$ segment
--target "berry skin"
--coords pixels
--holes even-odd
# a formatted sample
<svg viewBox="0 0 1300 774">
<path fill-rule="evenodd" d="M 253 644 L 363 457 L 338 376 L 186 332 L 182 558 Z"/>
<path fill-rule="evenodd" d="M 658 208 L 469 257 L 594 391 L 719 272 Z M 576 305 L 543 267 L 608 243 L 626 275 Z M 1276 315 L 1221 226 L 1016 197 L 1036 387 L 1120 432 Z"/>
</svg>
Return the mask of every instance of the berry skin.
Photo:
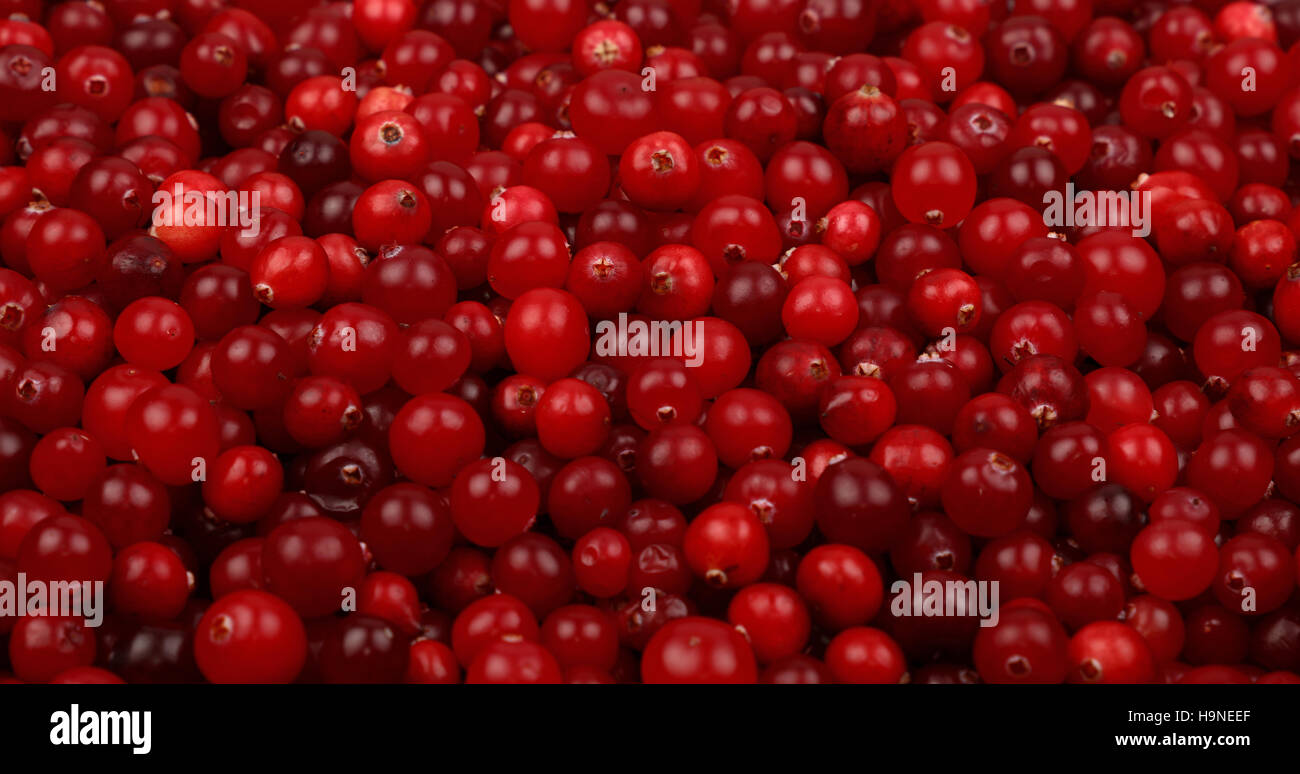
<svg viewBox="0 0 1300 774">
<path fill-rule="evenodd" d="M 648 210 L 672 210 L 680 208 L 690 200 L 700 182 L 700 172 L 696 164 L 696 157 L 689 143 L 681 136 L 671 132 L 657 132 L 642 137 L 630 144 L 623 152 L 619 168 L 621 185 L 631 202 Z"/>
<path fill-rule="evenodd" d="M 923 223 L 940 228 L 952 228 L 965 218 L 975 203 L 975 171 L 966 155 L 955 146 L 940 140 L 910 147 L 900 155 L 894 165 L 892 188 L 895 202 L 904 216 L 912 223 Z"/>
<path fill-rule="evenodd" d="M 732 599 L 728 609 L 728 620 L 748 637 L 759 663 L 770 663 L 798 653 L 806 643 L 811 625 L 807 608 L 797 593 L 784 585 L 758 582 L 743 589 Z"/>
<path fill-rule="evenodd" d="M 189 316 L 182 307 L 167 299 L 151 297 L 135 301 L 120 313 L 114 328 L 114 344 L 126 360 L 134 365 L 159 371 L 167 370 L 180 364 L 190 352 L 194 342 L 194 328 Z"/>
<path fill-rule="evenodd" d="M 687 562 L 694 573 L 712 586 L 723 588 L 744 586 L 758 579 L 767 567 L 769 551 L 767 532 L 750 509 L 733 503 L 723 503 L 704 510 L 688 527 L 684 540 L 684 550 Z"/>
<path fill-rule="evenodd" d="M 1150 649 L 1137 630 L 1122 623 L 1111 621 L 1097 621 L 1082 628 L 1070 639 L 1067 654 L 1067 681 L 1073 683 L 1125 684 L 1150 682 L 1155 678 L 1156 666 Z"/>
<path fill-rule="evenodd" d="M 432 490 L 412 483 L 403 482 L 391 485 L 374 494 L 364 508 L 361 516 L 360 537 L 383 567 L 408 575 L 424 574 L 439 566 L 451 550 L 455 531 L 449 505 L 442 496 Z"/>
<path fill-rule="evenodd" d="M 586 314 L 581 305 L 573 295 L 561 290 L 539 288 L 528 291 L 515 300 L 506 319 L 505 332 L 506 350 L 518 371 L 551 381 L 566 375 L 586 358 L 590 345 L 590 337 Z"/>
<path fill-rule="evenodd" d="M 514 536 L 524 533 L 535 519 L 540 498 L 539 489 L 531 474 L 520 464 L 501 458 L 480 460 L 461 469 L 453 484 L 450 500 L 452 516 L 460 532 L 476 544 L 491 547 L 499 546 Z"/>
<path fill-rule="evenodd" d="M 605 527 L 599 527 L 586 534 L 575 543 L 572 556 L 575 574 L 579 588 L 595 597 L 606 598 L 615 596 L 626 588 L 632 559 L 631 546 L 627 538 L 618 531 Z"/>
<path fill-rule="evenodd" d="M 282 465 L 276 457 L 265 449 L 255 446 L 237 446 L 223 452 L 217 459 L 202 487 L 205 502 L 219 518 L 236 523 L 247 523 L 255 521 L 267 513 L 281 492 L 284 476 Z"/>
<path fill-rule="evenodd" d="M 912 285 L 907 298 L 908 311 L 927 335 L 935 336 L 949 329 L 958 332 L 969 332 L 979 324 L 982 302 L 981 293 L 977 284 L 970 276 L 958 270 L 941 268 L 920 275 Z"/>
<path fill-rule="evenodd" d="M 1067 667 L 1066 658 L 1067 636 L 1063 628 L 1050 613 L 1027 607 L 1002 610 L 997 625 L 981 629 L 976 636 L 974 646 L 974 660 L 981 677 L 988 683 L 1015 683 L 1058 684 L 1064 681 Z"/>
<path fill-rule="evenodd" d="M 873 561 L 864 553 L 850 546 L 829 544 L 812 549 L 802 560 L 797 571 L 796 583 L 799 593 L 807 602 L 814 620 L 827 629 L 837 631 L 864 624 L 875 617 L 883 599 L 883 587 L 879 571 Z"/>
<path fill-rule="evenodd" d="M 793 287 L 782 309 L 782 319 L 786 329 L 792 338 L 808 339 L 827 346 L 832 346 L 841 342 L 853 332 L 858 320 L 858 309 L 850 287 L 841 280 L 829 277 L 809 277 Z"/>
<path fill-rule="evenodd" d="M 641 678 L 646 684 L 697 684 L 701 683 L 744 684 L 757 682 L 757 667 L 754 654 L 744 636 L 722 621 L 697 617 L 687 617 L 668 622 L 651 638 L 644 651 L 641 662 Z"/>
<path fill-rule="evenodd" d="M 289 605 L 271 594 L 254 590 L 232 592 L 218 600 L 205 612 L 196 629 L 195 658 L 204 677 L 213 683 L 289 683 L 299 674 L 307 657 L 307 637 L 301 620 Z"/>
<path fill-rule="evenodd" d="M 81 667 L 88 667 L 95 658 L 96 648 L 95 639 L 82 618 L 52 616 L 22 616 L 15 624 L 9 636 L 8 654 L 15 676 L 27 682 L 47 682 L 66 670 Z"/>
<path fill-rule="evenodd" d="M 838 376 L 831 380 L 822 391 L 819 403 L 819 415 L 822 426 L 831 438 L 847 445 L 862 445 L 876 439 L 894 423 L 897 411 L 897 402 L 894 394 L 887 383 L 873 377 L 857 376 Z"/>
<path fill-rule="evenodd" d="M 906 663 L 899 645 L 881 630 L 868 627 L 854 627 L 845 630 L 836 635 L 827 648 L 826 663 L 837 682 L 856 684 L 893 684 L 902 681 L 905 675 Z"/>
<path fill-rule="evenodd" d="M 817 523 L 820 530 L 829 540 L 850 545 L 864 551 L 885 550 L 907 524 L 909 508 L 904 495 L 884 469 L 864 458 L 852 457 L 831 465 L 823 472 L 816 485 Z"/>
<path fill-rule="evenodd" d="M 111 586 L 113 590 L 113 602 L 116 609 L 149 620 L 167 621 L 176 617 L 184 608 L 189 596 L 191 583 L 184 565 L 175 552 L 160 543 L 140 542 L 123 549 L 115 558 Z"/>
<path fill-rule="evenodd" d="M 1167 435 L 1157 427 L 1142 423 L 1126 425 L 1112 432 L 1107 439 L 1107 457 L 1112 469 L 1111 480 L 1125 487 L 1144 501 L 1149 501 L 1174 485 L 1178 471 L 1177 452 Z"/>
<path fill-rule="evenodd" d="M 886 169 L 903 151 L 907 143 L 907 122 L 904 114 L 895 100 L 875 86 L 867 85 L 839 97 L 829 108 L 823 126 L 827 146 L 851 173 L 867 173 Z"/>
<path fill-rule="evenodd" d="M 288 309 L 309 306 L 321 298 L 328 284 L 329 262 L 325 252 L 316 241 L 306 237 L 289 236 L 276 240 L 259 253 L 250 270 L 250 278 L 253 283 L 255 295 L 260 302 L 275 309 Z"/>
<path fill-rule="evenodd" d="M 1177 519 L 1169 519 L 1145 528 L 1134 540 L 1131 557 L 1134 569 L 1147 591 L 1167 600 L 1175 601 L 1192 598 L 1207 588 L 1213 580 L 1218 565 L 1217 551 L 1211 537 L 1191 523 Z"/>
<path fill-rule="evenodd" d="M 43 493 L 57 500 L 70 501 L 81 500 L 93 481 L 105 468 L 106 459 L 103 445 L 92 436 L 83 430 L 72 428 L 55 429 L 42 437 L 31 451 L 31 478 Z"/>
<path fill-rule="evenodd" d="M 462 399 L 438 392 L 415 398 L 405 404 L 393 419 L 389 434 L 389 449 L 396 467 L 411 479 L 427 486 L 443 487 L 449 484 L 463 466 L 481 455 L 485 441 L 485 432 L 482 421 L 470 405 Z"/>
<path fill-rule="evenodd" d="M 1032 486 L 1029 476 L 1017 462 L 1004 454 L 987 449 L 976 448 L 965 452 L 954 461 L 952 469 L 941 490 L 941 496 L 946 512 L 958 525 L 971 534 L 986 537 L 994 537 L 1009 533 L 1017 527 L 1032 503 Z"/>
<path fill-rule="evenodd" d="M 216 416 L 210 405 L 192 389 L 178 385 L 155 387 L 137 398 L 127 411 L 126 423 L 131 444 L 141 463 L 165 483 L 175 486 L 185 485 L 202 479 L 198 477 L 203 468 L 216 462 L 220 449 L 219 432 Z"/>
<path fill-rule="evenodd" d="M 287 602 L 301 615 L 308 618 L 331 614 L 339 609 L 344 589 L 358 587 L 364 575 L 365 562 L 359 542 L 349 530 L 334 520 L 322 517 L 308 517 L 285 522 L 273 529 L 267 537 L 262 559 L 265 588 Z"/>
<path fill-rule="evenodd" d="M 606 438 L 610 424 L 610 409 L 603 396 L 593 387 L 579 379 L 568 378 L 549 384 L 538 403 L 536 411 L 537 435 L 543 447 L 549 452 L 563 459 L 570 459 L 591 454 L 599 448 Z"/>
</svg>

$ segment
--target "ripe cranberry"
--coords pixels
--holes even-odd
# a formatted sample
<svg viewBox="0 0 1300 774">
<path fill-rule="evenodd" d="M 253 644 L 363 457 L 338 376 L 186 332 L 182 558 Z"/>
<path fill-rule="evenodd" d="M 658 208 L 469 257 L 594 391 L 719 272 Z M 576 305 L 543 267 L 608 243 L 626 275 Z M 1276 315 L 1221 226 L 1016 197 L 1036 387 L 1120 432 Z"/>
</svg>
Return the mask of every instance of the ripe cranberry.
<svg viewBox="0 0 1300 774">
<path fill-rule="evenodd" d="M 415 187 L 399 180 L 383 180 L 372 185 L 359 196 L 353 209 L 352 224 L 353 232 L 361 246 L 373 252 L 385 244 L 416 244 L 430 231 L 433 215 L 429 203 L 422 192 Z"/>
<path fill-rule="evenodd" d="M 640 75 L 620 70 L 610 69 L 592 74 L 576 86 L 571 94 L 569 113 L 574 130 L 579 136 L 588 137 L 606 154 L 620 154 L 631 141 L 654 130 L 653 114 L 656 103 L 651 94 L 642 90 Z"/>
<path fill-rule="evenodd" d="M 1234 518 L 1264 497 L 1273 468 L 1273 458 L 1266 443 L 1252 434 L 1236 429 L 1227 429 L 1202 442 L 1188 464 L 1186 472 L 1186 481 L 1188 485 L 1205 493 L 1218 507 L 1225 518 Z"/>
<path fill-rule="evenodd" d="M 970 276 L 956 269 L 940 268 L 920 274 L 912 284 L 907 297 L 907 310 L 926 335 L 937 335 L 949 329 L 961 333 L 973 330 L 980 320 L 981 306 L 981 295 L 979 287 Z"/>
<path fill-rule="evenodd" d="M 561 668 L 549 651 L 536 643 L 500 640 L 486 645 L 472 663 L 466 674 L 466 683 L 471 684 L 553 684 L 562 682 Z"/>
<path fill-rule="evenodd" d="M 48 284 L 55 290 L 69 290 L 87 285 L 103 268 L 105 239 L 102 229 L 91 217 L 77 210 L 65 208 L 55 208 L 41 215 L 33 224 L 26 241 L 26 258 L 36 278 Z"/>
<path fill-rule="evenodd" d="M 684 539 L 684 550 L 687 561 L 693 571 L 711 585 L 721 588 L 745 586 L 761 577 L 768 563 L 769 545 L 766 531 L 751 510 L 734 503 L 722 503 L 705 510 L 691 522 Z"/>
<path fill-rule="evenodd" d="M 36 442 L 30 453 L 30 469 L 31 479 L 44 494 L 57 500 L 72 501 L 82 499 L 93 482 L 105 468 L 105 453 L 103 445 L 82 429 L 64 428 L 52 431 Z"/>
<path fill-rule="evenodd" d="M 1058 356 L 1047 354 L 1036 354 L 1019 361 L 998 383 L 998 391 L 1009 396 L 1028 411 L 1043 429 L 1086 416 L 1088 404 L 1088 394 L 1081 374 Z"/>
<path fill-rule="evenodd" d="M 457 684 L 460 679 L 460 669 L 451 648 L 442 642 L 426 639 L 419 639 L 411 645 L 405 682 L 423 684 Z"/>
<path fill-rule="evenodd" d="M 527 530 L 535 518 L 540 500 L 540 491 L 531 474 L 522 465 L 499 457 L 481 460 L 460 468 L 460 472 L 456 475 L 450 498 L 452 517 L 461 533 L 477 544 L 494 548 Z M 478 438 L 481 447 L 482 430 L 480 426 Z"/>
<path fill-rule="evenodd" d="M 656 132 L 637 139 L 623 151 L 619 168 L 620 184 L 630 200 L 637 205 L 650 210 L 672 210 L 680 207 L 690 200 L 699 184 L 700 171 L 696 164 L 696 155 L 686 139 L 672 132 Z"/>
<path fill-rule="evenodd" d="M 823 126 L 827 147 L 850 173 L 868 173 L 887 169 L 904 150 L 907 143 L 907 123 L 904 113 L 894 98 L 878 87 L 868 83 L 837 98 L 829 107 Z"/>
<path fill-rule="evenodd" d="M 1144 529 L 1134 541 L 1131 554 L 1134 569 L 1146 590 L 1166 600 L 1180 600 L 1192 598 L 1208 588 L 1213 580 L 1218 564 L 1217 550 L 1210 535 L 1192 523 L 1176 519 L 1165 519 Z"/>
<path fill-rule="evenodd" d="M 561 547 L 551 539 L 535 533 L 522 533 L 504 542 L 495 553 L 492 564 L 492 577 L 499 591 L 516 597 L 525 603 L 538 617 L 543 618 L 572 598 L 575 586 L 575 577 L 569 558 Z"/>
<path fill-rule="evenodd" d="M 728 195 L 715 200 L 703 208 L 696 217 L 691 229 L 691 243 L 704 255 L 716 275 L 722 274 L 726 268 L 742 261 L 774 263 L 781 248 L 780 234 L 771 213 L 759 201 L 743 195 Z"/>
<path fill-rule="evenodd" d="M 656 428 L 638 444 L 636 471 L 643 485 L 652 496 L 677 505 L 693 502 L 708 492 L 716 476 L 718 460 L 716 450 L 706 433 L 694 425 L 674 424 Z"/>
<path fill-rule="evenodd" d="M 819 401 L 819 412 L 823 428 L 835 440 L 848 445 L 863 445 L 877 438 L 895 422 L 897 406 L 894 393 L 884 381 L 870 377 L 849 375 L 836 377 L 828 382 L 822 391 Z"/>
<path fill-rule="evenodd" d="M 632 559 L 632 550 L 628 539 L 619 532 L 608 527 L 597 527 L 584 535 L 575 543 L 572 555 L 573 567 L 578 587 L 587 593 L 599 598 L 608 598 L 616 596 L 626 588 Z"/>
<path fill-rule="evenodd" d="M 817 519 L 819 528 L 830 540 L 848 544 L 864 550 L 883 550 L 893 543 L 906 523 L 908 509 L 905 497 L 883 468 L 863 458 L 851 458 L 832 465 L 819 477 L 816 487 Z"/>
<path fill-rule="evenodd" d="M 797 577 L 797 587 L 802 597 L 807 601 L 814 619 L 822 626 L 834 631 L 864 624 L 874 617 L 883 599 L 883 588 L 878 569 L 867 555 L 850 546 L 831 544 L 814 548 L 800 561 Z"/>
<path fill-rule="evenodd" d="M 586 359 L 590 344 L 586 315 L 577 299 L 565 291 L 547 288 L 537 288 L 528 291 L 515 300 L 506 319 L 505 332 L 506 350 L 515 366 L 521 371 L 549 381 L 565 376 Z"/>
<path fill-rule="evenodd" d="M 151 542 L 140 542 L 127 547 L 118 553 L 114 560 L 113 574 L 110 579 L 115 609 L 148 620 L 166 621 L 175 618 L 184 608 L 189 595 L 191 582 L 187 578 L 185 566 L 175 552 L 162 544 Z"/>
<path fill-rule="evenodd" d="M 1178 459 L 1176 450 L 1167 435 L 1157 427 L 1143 423 L 1122 426 L 1107 437 L 1107 457 L 1113 467 L 1111 479 L 1129 489 L 1145 501 L 1149 501 L 1173 485 L 1178 473 Z"/>
<path fill-rule="evenodd" d="M 550 481 L 546 496 L 546 509 L 557 532 L 570 539 L 584 535 L 596 527 L 612 522 L 617 514 L 624 513 L 632 501 L 632 490 L 624 473 L 615 463 L 600 457 L 582 457 L 565 464 Z"/>
<path fill-rule="evenodd" d="M 242 590 L 225 595 L 208 608 L 197 626 L 194 647 L 196 661 L 205 678 L 214 683 L 288 683 L 296 678 L 307 658 L 307 637 L 301 620 L 290 606 L 274 595 L 256 590 Z"/>
<path fill-rule="evenodd" d="M 8 655 L 15 674 L 21 680 L 32 682 L 48 682 L 68 669 L 91 666 L 96 654 L 96 638 L 88 631 L 84 621 L 76 616 L 46 616 L 25 616 L 18 619 L 9 637 Z"/>
<path fill-rule="evenodd" d="M 778 549 L 792 547 L 802 543 L 812 530 L 814 519 L 813 487 L 807 482 L 798 478 L 792 466 L 780 460 L 755 460 L 740 467 L 728 482 L 723 497 L 727 500 L 747 505 L 765 527 L 771 546 Z"/>
<path fill-rule="evenodd" d="M 1032 486 L 1028 475 L 1015 460 L 993 450 L 976 448 L 963 453 L 954 461 L 952 470 L 943 485 L 941 495 L 945 510 L 952 519 L 968 533 L 985 537 L 993 537 L 1005 534 L 1015 529 L 1028 511 L 1032 501 Z"/>
<path fill-rule="evenodd" d="M 975 172 L 965 154 L 955 146 L 945 142 L 935 141 L 911 147 L 904 151 L 897 160 L 893 169 L 894 199 L 903 215 L 911 222 L 922 223 L 942 228 L 951 228 L 965 218 L 974 204 Z"/>
<path fill-rule="evenodd" d="M 893 684 L 901 681 L 905 678 L 906 663 L 901 649 L 897 643 L 881 630 L 868 627 L 852 627 L 837 634 L 827 647 L 826 664 L 837 682 L 857 684 Z"/>
<path fill-rule="evenodd" d="M 745 588 L 734 597 L 728 608 L 728 620 L 747 637 L 759 662 L 770 663 L 797 654 L 807 642 L 811 625 L 807 608 L 799 596 L 789 587 L 777 584 L 759 583 Z"/>
<path fill-rule="evenodd" d="M 1233 538 L 1224 544 L 1218 558 L 1218 571 L 1212 582 L 1215 595 L 1226 608 L 1247 615 L 1256 615 L 1270 612 L 1281 606 L 1290 595 L 1295 579 L 1293 559 L 1288 548 L 1275 538 L 1255 533 L 1244 533 Z"/>
<path fill-rule="evenodd" d="M 219 453 L 219 426 L 211 406 L 192 389 L 179 385 L 166 385 L 148 390 L 131 403 L 126 416 L 127 434 L 132 447 L 142 463 L 161 480 L 169 485 L 178 486 L 198 481 L 208 465 L 215 463 Z"/>
<path fill-rule="evenodd" d="M 1068 681 L 1074 683 L 1150 683 L 1155 678 L 1155 665 L 1152 653 L 1142 636 L 1133 628 L 1123 623 L 1112 621 L 1096 621 L 1080 629 L 1070 640 L 1067 652 Z"/>
<path fill-rule="evenodd" d="M 996 626 L 981 628 L 975 639 L 973 654 L 975 667 L 984 681 L 991 683 L 1059 684 L 1065 680 L 1067 669 L 1067 634 L 1051 614 L 1029 607 L 1003 609 Z"/>
<path fill-rule="evenodd" d="M 989 448 L 1002 453 L 1023 464 L 1028 461 L 1038 440 L 1036 425 L 1032 416 L 1023 408 L 1009 397 L 995 393 L 988 393 L 974 398 L 964 405 L 955 419 L 952 438 L 954 447 L 961 453 L 973 447 Z"/>
<path fill-rule="evenodd" d="M 716 683 L 753 683 L 757 681 L 757 667 L 754 654 L 744 636 L 723 622 L 699 617 L 687 617 L 668 622 L 651 638 L 644 651 L 641 662 L 641 678 L 647 684 Z"/>
<path fill-rule="evenodd" d="M 1191 109 L 1192 93 L 1187 81 L 1172 69 L 1165 67 L 1149 67 L 1135 73 L 1125 85 L 1119 103 L 1121 115 L 1125 124 L 1143 136 L 1158 138 L 1166 137 L 1186 123 Z"/>
<path fill-rule="evenodd" d="M 418 394 L 446 389 L 464 374 L 471 362 L 472 355 L 470 342 L 460 331 L 447 323 L 434 319 L 428 319 L 407 328 L 402 335 L 402 341 L 393 363 L 393 380 L 409 394 Z"/>
<path fill-rule="evenodd" d="M 1032 237 L 1045 237 L 1048 231 L 1040 215 L 1029 206 L 1013 199 L 1002 197 L 995 197 L 977 205 L 958 229 L 958 240 L 968 265 L 979 274 L 987 274 L 999 278 L 1007 276 L 1012 258 L 1020 246 Z"/>
</svg>

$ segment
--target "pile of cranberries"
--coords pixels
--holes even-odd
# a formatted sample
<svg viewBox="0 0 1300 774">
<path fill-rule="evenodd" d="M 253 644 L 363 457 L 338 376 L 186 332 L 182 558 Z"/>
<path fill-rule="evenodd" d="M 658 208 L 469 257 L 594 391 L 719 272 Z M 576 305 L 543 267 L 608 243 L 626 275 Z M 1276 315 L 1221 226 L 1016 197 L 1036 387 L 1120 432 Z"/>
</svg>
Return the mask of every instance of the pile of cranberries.
<svg viewBox="0 0 1300 774">
<path fill-rule="evenodd" d="M 0 0 L 0 582 L 103 590 L 102 620 L 53 608 L 0 616 L 0 682 L 782 683 L 1300 683 L 1300 207 L 1300 0 L 275 0 Z M 996 612 L 904 615 L 919 583 L 996 590 Z"/>
</svg>

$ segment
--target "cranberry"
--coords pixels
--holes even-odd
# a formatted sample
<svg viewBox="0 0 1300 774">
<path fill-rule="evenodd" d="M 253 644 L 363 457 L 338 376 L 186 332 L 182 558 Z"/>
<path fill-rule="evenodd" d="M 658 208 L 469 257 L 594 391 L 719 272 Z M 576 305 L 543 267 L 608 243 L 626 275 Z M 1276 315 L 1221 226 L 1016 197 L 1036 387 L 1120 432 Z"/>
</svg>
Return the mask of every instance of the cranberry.
<svg viewBox="0 0 1300 774">
<path fill-rule="evenodd" d="M 894 99 L 875 85 L 866 84 L 839 97 L 830 105 L 823 126 L 823 131 L 828 148 L 850 172 L 863 173 L 884 170 L 903 152 L 907 137 L 907 124 L 903 111 Z"/>
<path fill-rule="evenodd" d="M 501 593 L 514 595 L 526 604 L 539 617 L 543 618 L 572 597 L 575 586 L 575 576 L 567 555 L 554 540 L 535 533 L 523 533 L 504 542 L 494 556 L 492 567 L 493 580 Z"/>
<path fill-rule="evenodd" d="M 1079 630 L 1070 640 L 1067 652 L 1068 681 L 1074 683 L 1150 683 L 1155 676 L 1154 658 L 1142 635 L 1128 625 L 1112 621 L 1096 621 Z"/>
<path fill-rule="evenodd" d="M 227 595 L 218 600 L 205 612 L 196 629 L 194 652 L 200 670 L 209 681 L 220 683 L 285 683 L 293 681 L 307 659 L 307 637 L 301 620 L 289 605 L 272 594 L 256 590 L 240 590 Z"/>
<path fill-rule="evenodd" d="M 537 288 L 528 291 L 516 299 L 506 320 L 505 331 L 506 350 L 515 366 L 523 372 L 549 380 L 564 376 L 585 360 L 590 346 L 586 315 L 579 302 L 570 294 L 564 291 L 546 288 Z"/>
<path fill-rule="evenodd" d="M 30 472 L 32 480 L 43 493 L 57 500 L 72 501 L 82 499 L 93 482 L 105 468 L 105 453 L 103 445 L 85 431 L 73 428 L 64 428 L 52 431 L 40 439 L 31 450 Z"/>
<path fill-rule="evenodd" d="M 647 645 L 641 661 L 641 675 L 644 682 L 652 684 L 709 683 L 752 683 L 757 681 L 757 669 L 754 654 L 744 636 L 723 622 L 697 617 L 687 617 L 668 622 L 655 634 Z"/>
<path fill-rule="evenodd" d="M 207 0 L 40 4 L 13 0 L 0 23 L 0 114 L 10 141 L 0 155 L 0 574 L 70 582 L 107 581 L 117 614 L 92 641 L 78 623 L 5 622 L 14 679 L 60 682 L 758 682 L 1288 682 L 1297 670 L 1293 633 L 1300 462 L 1300 287 L 1290 173 L 1300 142 L 1296 3 L 1127 4 L 1123 2 L 927 0 L 914 7 L 835 0 L 623 0 L 611 11 L 572 0 L 366 0 L 305 10 L 220 8 Z M 885 615 L 882 567 L 903 579 L 999 583 L 1004 602 L 997 625 Z M 1096 220 L 1058 225 L 1045 196 L 1070 184 Z M 1139 210 L 1107 208 L 1115 191 L 1142 197 Z"/>
<path fill-rule="evenodd" d="M 981 678 L 990 683 L 1010 683 L 1059 684 L 1065 680 L 1067 669 L 1067 636 L 1063 628 L 1051 615 L 1033 608 L 1004 609 L 996 625 L 981 629 L 974 642 L 974 661 Z"/>
<path fill-rule="evenodd" d="M 169 547 L 153 542 L 140 542 L 127 547 L 118 553 L 114 560 L 113 574 L 110 579 L 115 609 L 148 620 L 166 621 L 177 617 L 184 608 L 190 592 L 191 581 L 187 579 L 187 572 L 180 558 Z"/>
<path fill-rule="evenodd" d="M 826 664 L 837 682 L 857 684 L 891 684 L 901 682 L 905 676 L 906 664 L 900 646 L 883 631 L 868 627 L 852 627 L 837 634 L 827 647 Z"/>
<path fill-rule="evenodd" d="M 219 452 L 219 430 L 216 416 L 208 402 L 191 389 L 177 384 L 152 388 L 135 399 L 127 410 L 126 423 L 129 440 L 140 461 L 165 483 L 176 486 L 197 482 L 208 465 L 215 463 Z"/>
<path fill-rule="evenodd" d="M 734 503 L 723 503 L 707 509 L 692 522 L 684 537 L 684 552 L 691 569 L 708 583 L 717 587 L 738 587 L 747 585 L 760 578 L 767 565 L 769 544 L 766 531 L 753 513 L 748 509 Z"/>
<path fill-rule="evenodd" d="M 905 497 L 884 469 L 864 458 L 851 458 L 832 465 L 820 477 L 816 485 L 817 519 L 819 528 L 830 540 L 846 543 L 864 550 L 881 550 L 891 545 L 906 523 L 908 510 Z"/>
<path fill-rule="evenodd" d="M 1215 595 L 1228 610 L 1238 610 L 1247 615 L 1256 615 L 1270 612 L 1281 606 L 1289 596 L 1295 573 L 1291 552 L 1276 538 L 1254 533 L 1246 533 L 1237 536 L 1225 543 L 1219 555 L 1217 573 L 1212 582 Z"/>
<path fill-rule="evenodd" d="M 537 485 L 531 474 L 519 464 L 503 458 L 482 459 L 465 468 L 456 476 L 450 500 L 452 517 L 462 533 L 478 544 L 493 547 L 525 531 L 536 516 L 540 495 Z"/>
</svg>

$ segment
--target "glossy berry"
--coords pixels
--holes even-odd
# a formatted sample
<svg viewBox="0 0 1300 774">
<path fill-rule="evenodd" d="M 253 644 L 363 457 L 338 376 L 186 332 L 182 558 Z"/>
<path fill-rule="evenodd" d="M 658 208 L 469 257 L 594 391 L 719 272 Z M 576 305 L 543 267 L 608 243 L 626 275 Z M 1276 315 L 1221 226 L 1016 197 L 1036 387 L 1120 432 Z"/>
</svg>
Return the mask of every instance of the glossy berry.
<svg viewBox="0 0 1300 774">
<path fill-rule="evenodd" d="M 197 626 L 195 640 L 195 658 L 205 678 L 215 683 L 288 683 L 297 676 L 307 658 L 307 637 L 301 620 L 289 605 L 273 595 L 261 591 L 245 590 L 226 595 L 209 607 Z"/>
<path fill-rule="evenodd" d="M 754 655 L 745 637 L 723 622 L 697 617 L 688 617 L 669 622 L 653 636 L 643 652 L 641 667 L 641 679 L 648 684 L 751 683 L 757 681 L 757 668 Z"/>
</svg>

